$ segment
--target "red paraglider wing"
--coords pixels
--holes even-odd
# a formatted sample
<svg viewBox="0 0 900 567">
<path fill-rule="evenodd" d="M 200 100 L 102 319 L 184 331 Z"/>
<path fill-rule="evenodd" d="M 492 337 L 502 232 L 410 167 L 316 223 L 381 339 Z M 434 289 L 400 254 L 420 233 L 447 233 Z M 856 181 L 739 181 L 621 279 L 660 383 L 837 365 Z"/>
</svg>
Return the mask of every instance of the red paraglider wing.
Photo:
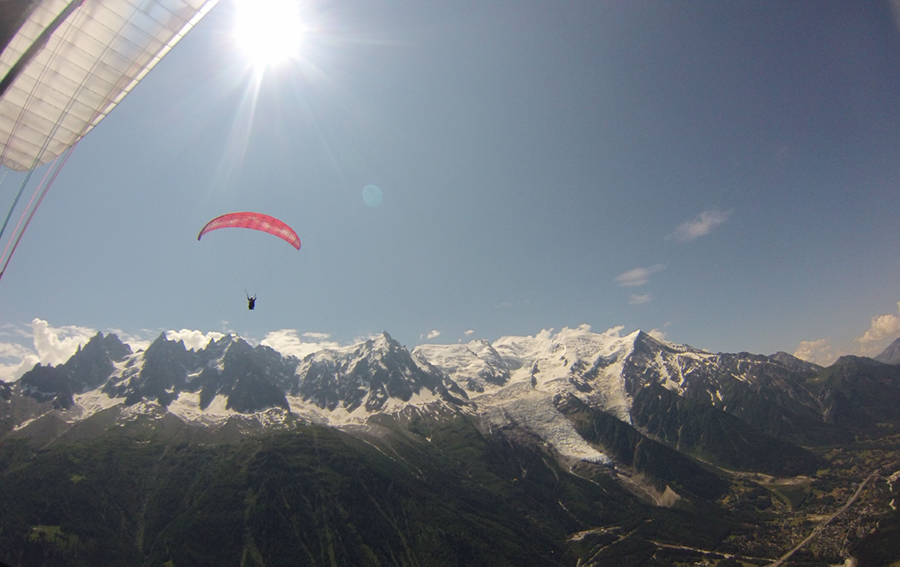
<svg viewBox="0 0 900 567">
<path fill-rule="evenodd" d="M 237 212 L 219 216 L 207 223 L 199 233 L 198 240 L 205 234 L 211 231 L 223 228 L 245 228 L 257 230 L 271 234 L 286 241 L 299 251 L 301 243 L 295 231 L 283 222 L 271 216 L 259 213 L 249 212 Z"/>
</svg>

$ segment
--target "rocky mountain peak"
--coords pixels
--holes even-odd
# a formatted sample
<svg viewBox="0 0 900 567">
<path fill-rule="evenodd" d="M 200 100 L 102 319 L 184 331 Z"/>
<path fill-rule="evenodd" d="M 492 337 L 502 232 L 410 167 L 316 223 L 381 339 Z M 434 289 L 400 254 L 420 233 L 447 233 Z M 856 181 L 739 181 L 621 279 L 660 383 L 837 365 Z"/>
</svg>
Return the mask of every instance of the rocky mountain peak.
<svg viewBox="0 0 900 567">
<path fill-rule="evenodd" d="M 225 360 L 234 359 L 235 357 L 250 356 L 254 348 L 242 338 L 234 338 L 225 344 L 223 354 Z M 210 348 L 208 347 L 205 350 L 210 353 Z M 217 343 L 213 346 L 224 346 Z"/>
<path fill-rule="evenodd" d="M 441 400 L 452 403 L 463 403 L 449 393 L 448 388 L 465 398 L 464 393 L 438 369 L 418 358 L 414 358 L 410 352 L 384 332 L 381 336 L 368 340 L 351 349 L 328 350 L 315 353 L 305 358 L 298 367 L 297 372 L 301 377 L 295 394 L 320 408 L 333 412 L 338 411 L 351 414 L 360 410 L 370 413 L 387 410 L 392 404 L 404 404 L 410 402 L 414 396 L 422 400 Z"/>
<path fill-rule="evenodd" d="M 853 355 L 843 355 L 836 360 L 832 366 L 856 365 L 863 366 L 880 366 L 884 363 L 868 357 L 864 357 Z"/>
<path fill-rule="evenodd" d="M 809 362 L 796 357 L 783 351 L 779 351 L 767 358 L 782 365 L 794 371 L 801 372 L 814 372 L 821 370 L 821 366 Z"/>
<path fill-rule="evenodd" d="M 900 338 L 897 338 L 883 351 L 878 355 L 874 357 L 874 360 L 888 364 L 900 364 Z"/>
<path fill-rule="evenodd" d="M 376 357 L 406 349 L 395 340 L 385 331 L 378 335 L 368 339 L 359 346 L 359 353 L 365 353 L 365 356 L 374 356 Z"/>
<path fill-rule="evenodd" d="M 106 336 L 99 332 L 82 346 L 63 364 L 56 366 L 43 366 L 39 363 L 19 380 L 19 384 L 25 393 L 39 401 L 52 401 L 55 408 L 66 409 L 73 405 L 73 396 L 98 387 L 105 383 L 114 372 L 116 363 L 123 361 L 131 352 L 131 348 L 120 341 L 117 336 L 111 334 Z"/>
<path fill-rule="evenodd" d="M 475 394 L 479 394 L 496 389 L 506 384 L 510 379 L 511 373 L 518 365 L 511 366 L 487 340 L 474 340 L 466 344 L 448 345 L 419 345 L 411 352 L 419 361 L 437 366 L 466 391 Z"/>
<path fill-rule="evenodd" d="M 105 337 L 100 331 L 84 345 L 79 347 L 76 353 L 73 357 L 77 359 L 79 354 L 96 359 L 96 358 L 107 357 L 114 362 L 118 362 L 125 359 L 125 357 L 132 353 L 131 346 L 124 344 L 115 334 L 107 334 Z"/>
</svg>

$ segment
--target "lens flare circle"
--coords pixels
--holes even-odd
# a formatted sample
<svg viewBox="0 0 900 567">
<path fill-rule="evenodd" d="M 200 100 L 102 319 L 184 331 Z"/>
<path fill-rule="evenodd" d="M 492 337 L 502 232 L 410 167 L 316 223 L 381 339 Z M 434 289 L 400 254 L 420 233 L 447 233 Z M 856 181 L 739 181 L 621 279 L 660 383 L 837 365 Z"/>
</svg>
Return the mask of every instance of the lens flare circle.
<svg viewBox="0 0 900 567">
<path fill-rule="evenodd" d="M 372 184 L 364 186 L 363 193 L 363 198 L 367 205 L 374 207 L 378 206 L 383 201 L 383 194 L 380 188 Z"/>
</svg>

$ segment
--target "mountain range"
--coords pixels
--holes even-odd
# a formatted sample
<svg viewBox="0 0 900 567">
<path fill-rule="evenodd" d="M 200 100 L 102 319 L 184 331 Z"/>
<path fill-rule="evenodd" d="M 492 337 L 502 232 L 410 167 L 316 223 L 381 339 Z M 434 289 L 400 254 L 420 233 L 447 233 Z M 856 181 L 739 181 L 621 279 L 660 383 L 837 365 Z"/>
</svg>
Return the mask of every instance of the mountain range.
<svg viewBox="0 0 900 567">
<path fill-rule="evenodd" d="M 670 565 L 678 547 L 720 562 L 773 554 L 774 549 L 733 548 L 760 519 L 735 510 L 753 491 L 747 478 L 800 478 L 809 503 L 816 499 L 815 480 L 835 468 L 833 448 L 894 442 L 900 420 L 900 375 L 895 344 L 875 359 L 847 356 L 824 368 L 786 354 L 712 353 L 638 332 L 621 337 L 616 329 L 597 334 L 585 326 L 497 340 L 406 348 L 386 333 L 345 348 L 323 348 L 301 359 L 230 335 L 194 351 L 162 334 L 146 349 L 135 352 L 114 335 L 97 334 L 61 366 L 36 366 L 14 383 L 0 383 L 0 514 L 0 549 L 15 550 L 5 560 L 34 565 L 37 557 L 52 557 L 55 565 L 245 564 L 556 565 Z M 74 511 L 75 501 L 116 501 L 114 518 Z M 32 484 L 40 477 L 54 478 L 55 498 Z M 113 530 L 114 552 L 102 545 L 104 531 Z M 121 563 L 97 563 L 101 548 Z M 308 558 L 291 564 L 285 548 Z M 714 523 L 701 535 L 686 526 Z M 871 530 L 874 539 L 893 523 Z M 755 505 L 753 515 L 770 513 Z"/>
</svg>

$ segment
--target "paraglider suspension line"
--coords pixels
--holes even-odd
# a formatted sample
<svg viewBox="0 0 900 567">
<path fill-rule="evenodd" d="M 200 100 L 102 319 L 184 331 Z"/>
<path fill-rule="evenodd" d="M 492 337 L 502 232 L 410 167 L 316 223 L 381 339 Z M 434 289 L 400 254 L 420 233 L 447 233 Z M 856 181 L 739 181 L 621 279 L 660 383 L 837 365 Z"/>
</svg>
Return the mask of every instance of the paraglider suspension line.
<svg viewBox="0 0 900 567">
<path fill-rule="evenodd" d="M 23 226 L 21 217 L 14 232 L 15 237 L 11 238 L 0 257 L 2 264 L 0 268 L 0 278 L 1 280 L 11 259 L 24 233 L 37 210 L 48 191 L 71 154 L 75 146 L 73 145 L 66 149 L 60 162 L 58 158 L 53 168 L 49 170 L 42 181 L 43 187 L 38 190 L 32 197 L 32 203 L 39 192 L 40 194 L 36 202 L 32 208 L 29 201 L 30 210 Z M 22 226 L 21 230 L 18 229 L 21 224 Z"/>
<path fill-rule="evenodd" d="M 0 277 L 1 279 L 25 231 L 47 192 L 74 148 L 94 121 L 85 124 L 85 129 L 75 138 L 75 142 L 64 151 L 65 156 L 61 163 L 52 167 L 42 181 L 43 188 L 39 185 L 23 214 L 0 259 Z M 72 97 L 62 111 L 50 134 L 35 157 L 34 162 L 21 186 L 0 232 L 0 239 L 34 170 L 40 163 L 41 157 L 49 145 L 51 139 L 60 127 L 64 117 L 70 112 L 76 97 Z M 72 0 L 43 33 L 36 43 L 43 45 L 60 25 L 83 4 L 83 0 Z M 18 71 L 12 68 L 4 78 L 3 82 L 13 82 Z M 13 128 L 13 132 L 17 131 L 28 103 L 22 106 L 20 116 Z M 33 56 L 26 53 L 16 65 L 26 65 Z M 101 58 L 97 58 L 90 70 L 91 75 L 97 70 Z M 38 79 L 29 95 L 29 102 L 35 95 L 35 90 L 40 82 Z M 86 77 L 79 86 L 78 93 L 87 87 L 88 80 Z M 44 66 L 41 72 L 42 78 L 50 67 L 50 64 Z M 108 53 L 112 48 L 109 44 L 103 49 L 104 54 Z M 48 183 L 46 179 L 52 170 L 52 176 Z M 55 58 L 59 53 L 53 52 L 50 58 Z M 53 161 L 57 164 L 62 153 Z M 124 28 L 126 22 L 123 22 L 119 32 Z M 5 90 L 9 85 L 5 84 L 1 86 Z M 38 195 L 37 203 L 31 207 Z M 19 229 L 24 219 L 24 226 Z"/>
</svg>

